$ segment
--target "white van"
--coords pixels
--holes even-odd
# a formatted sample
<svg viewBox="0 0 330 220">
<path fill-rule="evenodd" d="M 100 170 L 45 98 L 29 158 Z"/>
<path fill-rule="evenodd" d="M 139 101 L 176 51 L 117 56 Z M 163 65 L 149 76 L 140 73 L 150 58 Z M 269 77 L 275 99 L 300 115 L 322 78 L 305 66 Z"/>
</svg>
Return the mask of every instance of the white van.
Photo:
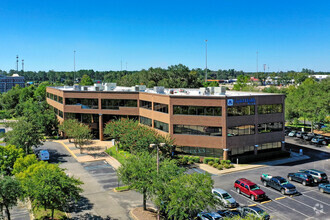
<svg viewBox="0 0 330 220">
<path fill-rule="evenodd" d="M 38 158 L 43 161 L 48 161 L 49 159 L 49 152 L 46 150 L 41 150 L 38 155 Z"/>
</svg>

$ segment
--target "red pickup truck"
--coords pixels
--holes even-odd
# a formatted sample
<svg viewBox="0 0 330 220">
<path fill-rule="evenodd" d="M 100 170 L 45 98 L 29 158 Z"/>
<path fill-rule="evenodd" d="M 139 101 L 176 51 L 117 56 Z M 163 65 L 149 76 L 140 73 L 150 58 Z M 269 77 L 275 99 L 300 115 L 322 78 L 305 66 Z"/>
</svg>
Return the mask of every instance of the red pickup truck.
<svg viewBox="0 0 330 220">
<path fill-rule="evenodd" d="M 262 200 L 266 198 L 266 195 L 264 191 L 260 189 L 260 187 L 256 184 L 245 178 L 241 178 L 237 180 L 236 180 L 234 184 L 234 188 L 236 189 L 236 192 L 240 194 L 240 193 L 244 194 L 249 197 L 254 201 L 257 200 Z"/>
</svg>

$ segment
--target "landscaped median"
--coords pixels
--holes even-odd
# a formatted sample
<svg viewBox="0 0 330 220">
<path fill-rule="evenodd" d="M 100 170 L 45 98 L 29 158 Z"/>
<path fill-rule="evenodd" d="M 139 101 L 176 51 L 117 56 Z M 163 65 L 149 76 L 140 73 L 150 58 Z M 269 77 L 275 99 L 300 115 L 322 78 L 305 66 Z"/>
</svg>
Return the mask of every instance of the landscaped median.
<svg viewBox="0 0 330 220">
<path fill-rule="evenodd" d="M 128 152 L 123 150 L 119 150 L 118 146 L 114 145 L 116 146 L 112 146 L 112 147 L 107 149 L 106 152 L 107 153 L 111 156 L 117 160 L 118 160 L 122 165 L 124 161 L 132 155 Z"/>
<path fill-rule="evenodd" d="M 203 163 L 208 165 L 219 170 L 234 168 L 235 167 L 231 162 L 230 160 L 221 160 L 218 158 L 210 157 L 206 157 L 202 158 L 198 156 L 191 156 L 183 155 L 179 155 L 180 156 L 177 156 L 179 165 L 187 165 Z"/>
</svg>

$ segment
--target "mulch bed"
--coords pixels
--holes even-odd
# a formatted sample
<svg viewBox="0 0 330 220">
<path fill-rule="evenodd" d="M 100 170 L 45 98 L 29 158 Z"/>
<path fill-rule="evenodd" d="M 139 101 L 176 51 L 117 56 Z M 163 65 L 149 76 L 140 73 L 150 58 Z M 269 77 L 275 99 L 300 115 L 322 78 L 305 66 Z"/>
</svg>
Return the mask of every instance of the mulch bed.
<svg viewBox="0 0 330 220">
<path fill-rule="evenodd" d="M 143 210 L 143 207 L 138 207 L 132 210 L 132 214 L 135 218 L 133 219 L 140 220 L 157 220 L 157 211 L 152 208 L 147 208 L 147 211 Z M 164 218 L 159 218 L 162 219 Z"/>
</svg>

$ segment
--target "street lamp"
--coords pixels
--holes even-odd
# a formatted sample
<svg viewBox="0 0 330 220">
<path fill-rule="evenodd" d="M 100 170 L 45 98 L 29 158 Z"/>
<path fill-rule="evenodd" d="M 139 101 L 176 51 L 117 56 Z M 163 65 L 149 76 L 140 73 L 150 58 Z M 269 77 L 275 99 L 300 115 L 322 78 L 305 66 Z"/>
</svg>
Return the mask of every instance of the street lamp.
<svg viewBox="0 0 330 220">
<path fill-rule="evenodd" d="M 158 144 L 160 145 L 154 144 L 150 144 L 150 148 L 152 148 L 152 149 L 156 147 L 157 153 L 157 175 L 159 172 L 159 146 L 162 147 L 163 147 L 167 144 L 163 143 Z M 158 207 L 157 216 L 157 220 L 161 219 L 160 218 L 159 208 Z"/>
</svg>

